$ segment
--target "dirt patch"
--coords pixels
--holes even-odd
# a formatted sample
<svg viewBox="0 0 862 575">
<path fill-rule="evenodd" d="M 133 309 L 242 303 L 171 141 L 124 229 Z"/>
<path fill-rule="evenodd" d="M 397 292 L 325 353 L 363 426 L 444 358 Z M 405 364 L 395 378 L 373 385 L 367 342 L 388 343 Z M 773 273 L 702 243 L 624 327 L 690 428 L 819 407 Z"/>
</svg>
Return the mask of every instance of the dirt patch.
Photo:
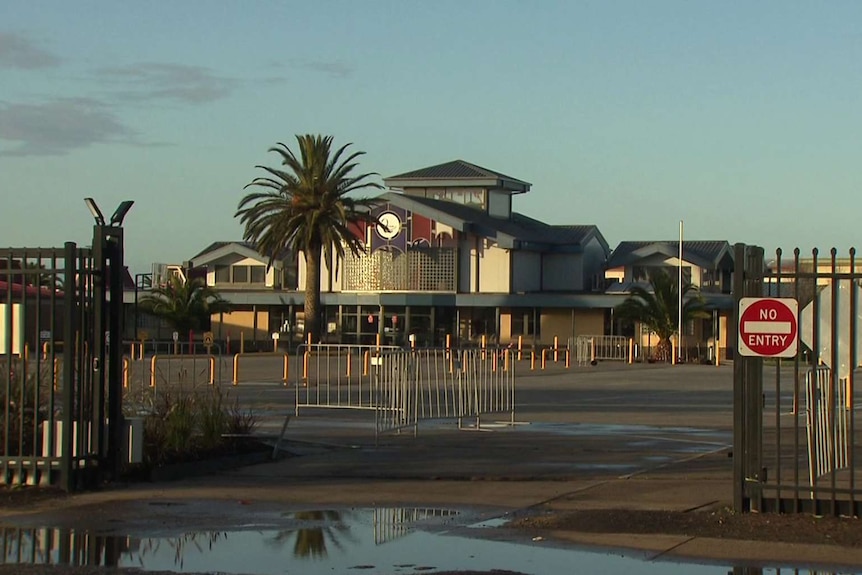
<svg viewBox="0 0 862 575">
<path fill-rule="evenodd" d="M 61 500 L 67 497 L 67 493 L 57 488 L 52 488 L 33 486 L 12 486 L 4 484 L 0 484 L 0 509 L 19 509 L 29 507 L 42 502 L 53 500 Z"/>
<path fill-rule="evenodd" d="M 596 533 L 661 534 L 730 539 L 793 543 L 822 544 L 858 548 L 862 547 L 862 521 L 857 518 L 846 518 L 829 516 L 819 517 L 806 514 L 780 514 L 736 513 L 729 509 L 723 508 L 714 511 L 673 512 L 665 511 L 645 511 L 610 509 L 600 510 L 583 510 L 567 512 L 549 512 L 544 515 L 521 518 L 510 524 L 515 528 L 544 531 L 566 531 Z"/>
</svg>

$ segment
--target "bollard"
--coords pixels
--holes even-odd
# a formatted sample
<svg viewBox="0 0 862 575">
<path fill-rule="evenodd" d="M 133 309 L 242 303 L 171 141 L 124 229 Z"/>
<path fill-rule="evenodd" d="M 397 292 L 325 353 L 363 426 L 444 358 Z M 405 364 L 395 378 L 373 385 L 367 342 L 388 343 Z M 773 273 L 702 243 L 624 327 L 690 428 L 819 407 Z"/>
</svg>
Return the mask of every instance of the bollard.
<svg viewBox="0 0 862 575">
<path fill-rule="evenodd" d="M 128 390 L 129 386 L 129 372 L 130 362 L 129 358 L 123 357 L 122 362 L 122 378 L 123 388 Z"/>
<path fill-rule="evenodd" d="M 535 350 L 531 350 L 530 368 L 531 370 L 535 370 L 535 361 L 536 357 Z"/>
<path fill-rule="evenodd" d="M 672 365 L 676 365 L 677 361 L 676 347 L 675 342 L 672 338 L 671 340 L 671 360 Z"/>
<path fill-rule="evenodd" d="M 309 357 L 309 351 L 305 351 L 303 355 L 303 373 L 302 377 L 303 381 L 307 382 L 308 380 Z"/>
<path fill-rule="evenodd" d="M 151 359 L 150 380 L 150 387 L 155 389 L 156 385 L 156 372 L 157 354 L 154 354 Z"/>
<path fill-rule="evenodd" d="M 364 353 L 363 362 L 363 376 L 367 376 L 369 372 L 370 356 L 370 350 L 366 350 Z"/>
<path fill-rule="evenodd" d="M 352 356 L 350 352 L 350 351 L 349 347 L 347 351 L 346 362 L 347 366 L 346 367 L 346 377 L 350 378 L 352 373 Z"/>
<path fill-rule="evenodd" d="M 509 360 L 510 354 L 508 350 L 504 350 L 502 353 L 504 354 L 503 369 L 504 372 L 508 372 L 509 364 Z"/>
<path fill-rule="evenodd" d="M 521 361 L 522 359 L 523 335 L 519 335 L 518 338 L 518 358 L 517 356 L 518 361 Z"/>
<path fill-rule="evenodd" d="M 234 354 L 233 367 L 233 374 L 232 385 L 237 387 L 239 376 L 239 363 L 240 353 Z"/>
<path fill-rule="evenodd" d="M 547 349 L 542 349 L 541 356 L 541 370 L 545 370 L 546 368 L 546 355 Z"/>
<path fill-rule="evenodd" d="M 595 365 L 596 361 L 596 357 L 595 340 L 596 339 L 592 338 L 590 340 L 590 361 L 591 365 Z"/>
<path fill-rule="evenodd" d="M 558 336 L 554 335 L 554 346 L 553 359 L 554 363 L 558 363 L 558 351 L 559 345 L 558 340 Z"/>
<path fill-rule="evenodd" d="M 486 336 L 482 334 L 481 339 L 481 350 L 482 348 L 481 357 L 482 361 L 486 361 Z"/>
<path fill-rule="evenodd" d="M 565 353 L 565 368 L 570 368 L 570 351 L 567 346 Z"/>
<path fill-rule="evenodd" d="M 628 359 L 628 363 L 629 365 L 633 364 L 634 350 L 634 342 L 633 338 L 629 338 Z"/>
</svg>

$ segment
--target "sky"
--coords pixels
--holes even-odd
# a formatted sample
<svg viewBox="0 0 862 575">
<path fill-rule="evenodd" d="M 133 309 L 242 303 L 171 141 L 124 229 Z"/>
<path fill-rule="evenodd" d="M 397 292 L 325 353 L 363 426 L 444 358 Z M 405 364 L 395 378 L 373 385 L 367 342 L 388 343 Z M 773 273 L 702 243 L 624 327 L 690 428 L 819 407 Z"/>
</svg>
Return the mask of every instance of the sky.
<svg viewBox="0 0 862 575">
<path fill-rule="evenodd" d="M 82 199 L 91 196 L 108 215 L 124 199 L 136 202 L 124 221 L 126 262 L 134 272 L 148 272 L 152 262 L 182 263 L 215 241 L 242 239 L 243 228 L 234 215 L 245 185 L 262 173 L 255 165 L 278 165 L 269 148 L 281 141 L 293 147 L 296 134 L 324 134 L 363 153 L 359 170 L 387 177 L 459 158 L 531 183 L 531 193 L 515 197 L 514 210 L 552 224 L 596 224 L 612 248 L 622 241 L 677 239 L 681 220 L 686 240 L 726 240 L 788 250 L 837 247 L 841 256 L 861 241 L 862 194 L 862 2 L 642 0 L 571 1 L 447 0 L 184 1 L 174 2 L 3 0 L 0 13 L 0 246 L 60 246 L 67 240 L 89 245 L 93 221 Z"/>
</svg>

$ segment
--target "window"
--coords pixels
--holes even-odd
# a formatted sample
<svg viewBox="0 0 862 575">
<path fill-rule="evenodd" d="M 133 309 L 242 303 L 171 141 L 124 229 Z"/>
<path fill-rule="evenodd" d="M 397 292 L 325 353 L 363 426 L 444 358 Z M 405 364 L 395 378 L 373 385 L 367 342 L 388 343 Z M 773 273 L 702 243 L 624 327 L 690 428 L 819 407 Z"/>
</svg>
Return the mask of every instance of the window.
<svg viewBox="0 0 862 575">
<path fill-rule="evenodd" d="M 675 266 L 633 266 L 632 271 L 632 279 L 636 282 L 649 282 L 650 274 L 663 270 L 666 273 L 673 278 L 678 278 L 679 268 Z M 691 267 L 687 266 L 683 266 L 682 270 L 683 274 L 683 284 L 690 284 L 692 275 Z"/>
<path fill-rule="evenodd" d="M 230 275 L 231 270 L 229 266 L 215 266 L 215 284 L 223 284 L 230 283 L 231 280 Z"/>
<path fill-rule="evenodd" d="M 233 283 L 249 283 L 249 266 L 233 266 Z"/>
<path fill-rule="evenodd" d="M 251 283 L 256 284 L 266 284 L 266 266 L 251 266 Z"/>
<path fill-rule="evenodd" d="M 533 309 L 527 309 L 525 310 L 513 310 L 511 318 L 511 335 L 514 336 L 522 335 L 524 336 L 533 335 L 534 328 L 533 313 Z"/>
</svg>

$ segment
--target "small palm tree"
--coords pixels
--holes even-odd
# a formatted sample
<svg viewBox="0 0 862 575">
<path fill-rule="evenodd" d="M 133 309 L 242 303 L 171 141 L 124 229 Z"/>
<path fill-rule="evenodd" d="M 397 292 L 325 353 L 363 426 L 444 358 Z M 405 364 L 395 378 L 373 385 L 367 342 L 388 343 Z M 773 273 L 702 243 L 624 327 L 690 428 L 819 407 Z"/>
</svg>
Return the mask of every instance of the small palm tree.
<svg viewBox="0 0 862 575">
<path fill-rule="evenodd" d="M 665 270 L 656 270 L 649 275 L 650 289 L 639 286 L 632 287 L 630 296 L 614 309 L 619 318 L 643 323 L 652 333 L 657 335 L 659 341 L 654 356 L 658 361 L 668 361 L 671 356 L 671 338 L 677 330 L 679 293 L 677 284 Z M 683 323 L 698 318 L 710 317 L 704 306 L 704 302 L 696 287 L 689 283 L 683 286 L 683 310 L 682 317 Z"/>
<path fill-rule="evenodd" d="M 174 274 L 167 284 L 154 287 L 151 292 L 141 298 L 139 304 L 144 311 L 163 319 L 177 331 L 181 333 L 186 333 L 191 330 L 199 330 L 207 325 L 212 314 L 229 311 L 229 305 L 213 287 L 207 285 L 203 278 L 194 278 L 188 279 Z"/>
<path fill-rule="evenodd" d="M 370 211 L 376 201 L 349 197 L 352 192 L 367 188 L 382 188 L 379 184 L 367 181 L 374 173 L 353 175 L 357 158 L 365 152 L 347 152 L 350 143 L 332 153 L 332 136 L 296 135 L 299 156 L 281 142 L 269 150 L 278 154 L 285 170 L 256 165 L 270 175 L 255 179 L 245 186 L 264 189 L 246 194 L 239 203 L 236 215 L 245 226 L 244 239 L 255 243 L 259 252 L 269 258 L 269 265 L 289 251 L 304 254 L 306 265 L 304 316 L 306 336 L 311 333 L 313 342 L 319 340 L 321 258 L 325 257 L 328 264 L 332 265 L 333 256 L 343 257 L 347 248 L 356 256 L 365 249 L 365 238 L 358 237 L 351 229 L 360 222 L 376 222 Z"/>
</svg>

